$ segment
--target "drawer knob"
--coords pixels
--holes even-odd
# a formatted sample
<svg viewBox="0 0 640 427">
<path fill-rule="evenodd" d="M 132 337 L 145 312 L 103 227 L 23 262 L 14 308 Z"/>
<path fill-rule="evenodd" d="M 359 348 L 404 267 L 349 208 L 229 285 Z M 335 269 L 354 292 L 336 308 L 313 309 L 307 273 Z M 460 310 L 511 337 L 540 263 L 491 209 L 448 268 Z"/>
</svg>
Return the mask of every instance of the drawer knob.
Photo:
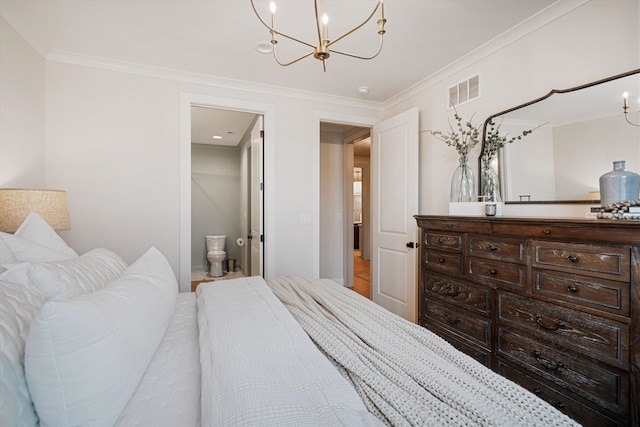
<svg viewBox="0 0 640 427">
<path fill-rule="evenodd" d="M 439 244 L 441 244 L 445 241 L 444 240 L 443 238 L 439 238 L 438 241 Z"/>
<path fill-rule="evenodd" d="M 446 261 L 442 258 L 440 258 L 439 257 L 438 262 L 442 264 L 443 263 Z"/>
<path fill-rule="evenodd" d="M 498 250 L 498 247 L 494 246 L 495 245 L 490 245 L 489 248 L 490 251 L 494 251 Z"/>
<path fill-rule="evenodd" d="M 536 395 L 540 395 L 542 392 L 543 391 L 539 388 L 535 388 L 532 392 Z"/>
<path fill-rule="evenodd" d="M 541 327 L 547 330 L 552 331 L 557 331 L 565 326 L 564 322 L 558 321 L 556 326 L 547 325 L 543 323 L 541 314 L 536 314 L 535 317 L 536 319 L 536 323 Z"/>
<path fill-rule="evenodd" d="M 574 293 L 578 291 L 578 289 L 573 285 L 569 285 L 567 289 L 569 290 L 567 291 Z"/>
<path fill-rule="evenodd" d="M 459 323 L 460 322 L 460 318 L 455 318 L 451 317 L 448 313 L 445 313 L 444 316 L 445 320 L 452 325 L 455 325 Z"/>
<path fill-rule="evenodd" d="M 573 255 L 569 255 L 567 258 L 570 262 L 574 263 L 578 262 L 578 257 L 577 257 Z"/>
<path fill-rule="evenodd" d="M 547 229 L 545 229 L 544 231 L 543 229 L 543 234 L 548 235 L 552 234 L 551 233 L 551 231 Z"/>
<path fill-rule="evenodd" d="M 493 269 L 489 269 L 489 274 L 492 275 L 497 275 L 497 270 Z"/>
<path fill-rule="evenodd" d="M 546 359 L 542 357 L 541 352 L 537 351 L 534 351 L 534 356 L 537 361 L 546 369 L 560 372 L 564 369 L 564 365 L 561 361 L 555 362 Z"/>
</svg>

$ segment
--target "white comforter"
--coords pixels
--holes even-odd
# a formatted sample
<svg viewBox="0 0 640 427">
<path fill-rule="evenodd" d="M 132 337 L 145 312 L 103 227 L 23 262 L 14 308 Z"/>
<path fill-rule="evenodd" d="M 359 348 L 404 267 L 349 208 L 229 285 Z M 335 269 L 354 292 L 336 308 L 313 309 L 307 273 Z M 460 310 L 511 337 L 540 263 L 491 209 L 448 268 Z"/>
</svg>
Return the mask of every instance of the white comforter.
<svg viewBox="0 0 640 427">
<path fill-rule="evenodd" d="M 370 426 L 381 425 L 380 421 L 369 413 L 355 391 L 328 360 L 323 356 L 298 324 L 261 278 L 253 277 L 226 281 L 218 281 L 199 285 L 197 289 L 202 371 L 202 426 L 258 426 L 262 427 L 341 426 Z"/>
</svg>

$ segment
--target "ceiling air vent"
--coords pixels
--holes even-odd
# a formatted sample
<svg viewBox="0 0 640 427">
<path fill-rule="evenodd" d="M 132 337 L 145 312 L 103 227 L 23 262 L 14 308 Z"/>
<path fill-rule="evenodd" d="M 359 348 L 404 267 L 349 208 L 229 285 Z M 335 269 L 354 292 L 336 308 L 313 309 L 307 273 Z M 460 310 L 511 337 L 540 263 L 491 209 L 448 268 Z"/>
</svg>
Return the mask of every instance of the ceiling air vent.
<svg viewBox="0 0 640 427">
<path fill-rule="evenodd" d="M 451 108 L 458 105 L 463 104 L 479 97 L 480 93 L 479 80 L 479 75 L 475 75 L 449 88 L 448 92 L 449 96 L 448 107 Z"/>
</svg>

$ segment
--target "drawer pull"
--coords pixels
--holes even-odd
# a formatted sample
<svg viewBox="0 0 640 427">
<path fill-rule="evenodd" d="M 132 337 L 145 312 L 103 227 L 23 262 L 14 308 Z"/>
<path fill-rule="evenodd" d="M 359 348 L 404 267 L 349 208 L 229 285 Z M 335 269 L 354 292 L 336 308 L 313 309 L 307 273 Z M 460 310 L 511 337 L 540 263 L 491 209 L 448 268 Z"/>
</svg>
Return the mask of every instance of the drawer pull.
<svg viewBox="0 0 640 427">
<path fill-rule="evenodd" d="M 543 234 L 548 235 L 552 234 L 551 233 L 551 231 L 547 229 L 545 229 L 544 231 L 543 229 Z"/>
<path fill-rule="evenodd" d="M 535 388 L 532 392 L 536 395 L 540 395 L 542 392 L 543 391 L 539 388 Z"/>
<path fill-rule="evenodd" d="M 534 351 L 534 356 L 537 361 L 546 369 L 560 372 L 564 369 L 564 365 L 561 361 L 555 362 L 550 361 L 542 357 L 540 352 L 538 351 Z"/>
<path fill-rule="evenodd" d="M 560 401 L 555 404 L 555 407 L 561 410 L 565 408 L 565 403 L 561 401 Z"/>
<path fill-rule="evenodd" d="M 571 285 L 567 287 L 568 291 L 574 293 L 578 291 L 578 289 L 573 285 Z"/>
<path fill-rule="evenodd" d="M 490 245 L 489 248 L 490 251 L 494 251 L 498 250 L 498 247 L 494 246 L 495 245 Z"/>
<path fill-rule="evenodd" d="M 448 228 L 452 228 L 453 226 L 454 225 L 450 223 L 448 224 L 447 225 Z"/>
<path fill-rule="evenodd" d="M 542 317 L 539 313 L 535 315 L 536 321 L 536 323 L 541 327 L 547 330 L 552 331 L 556 331 L 566 326 L 564 323 L 560 321 L 557 322 L 557 326 L 555 326 L 545 325 L 542 321 Z"/>
<path fill-rule="evenodd" d="M 497 275 L 498 271 L 497 273 L 497 270 L 493 269 L 489 269 L 489 274 L 492 275 Z"/>
<path fill-rule="evenodd" d="M 439 238 L 438 241 L 439 244 L 441 244 L 445 241 L 444 240 L 443 238 Z"/>
<path fill-rule="evenodd" d="M 460 318 L 453 318 L 447 313 L 445 313 L 444 316 L 445 320 L 452 325 L 456 325 L 456 324 L 460 323 Z"/>
<path fill-rule="evenodd" d="M 439 257 L 438 262 L 442 264 L 443 263 L 445 262 L 444 258 L 440 258 Z"/>
<path fill-rule="evenodd" d="M 574 263 L 578 262 L 578 258 L 576 256 L 572 255 L 568 256 L 567 258 L 570 262 Z"/>
<path fill-rule="evenodd" d="M 447 285 L 443 288 L 447 291 L 447 295 L 450 297 L 456 297 L 462 293 L 461 291 L 454 291 L 452 286 L 451 285 Z"/>
</svg>

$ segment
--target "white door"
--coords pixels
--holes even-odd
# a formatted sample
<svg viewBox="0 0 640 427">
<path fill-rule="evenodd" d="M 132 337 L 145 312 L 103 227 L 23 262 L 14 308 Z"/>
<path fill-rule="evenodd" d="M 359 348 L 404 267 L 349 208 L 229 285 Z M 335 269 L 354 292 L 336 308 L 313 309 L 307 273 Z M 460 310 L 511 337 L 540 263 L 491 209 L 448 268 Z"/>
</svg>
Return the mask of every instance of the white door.
<svg viewBox="0 0 640 427">
<path fill-rule="evenodd" d="M 260 115 L 253 128 L 251 134 L 251 204 L 250 239 L 250 258 L 251 262 L 249 274 L 253 276 L 263 276 L 263 219 L 263 124 L 263 117 Z"/>
<path fill-rule="evenodd" d="M 413 215 L 418 214 L 418 172 L 419 168 L 418 147 L 418 109 L 414 108 L 373 126 L 371 153 L 372 241 L 371 266 L 371 292 L 373 301 L 404 318 L 413 322 L 417 322 L 417 264 L 418 256 L 417 243 L 418 229 Z"/>
</svg>

